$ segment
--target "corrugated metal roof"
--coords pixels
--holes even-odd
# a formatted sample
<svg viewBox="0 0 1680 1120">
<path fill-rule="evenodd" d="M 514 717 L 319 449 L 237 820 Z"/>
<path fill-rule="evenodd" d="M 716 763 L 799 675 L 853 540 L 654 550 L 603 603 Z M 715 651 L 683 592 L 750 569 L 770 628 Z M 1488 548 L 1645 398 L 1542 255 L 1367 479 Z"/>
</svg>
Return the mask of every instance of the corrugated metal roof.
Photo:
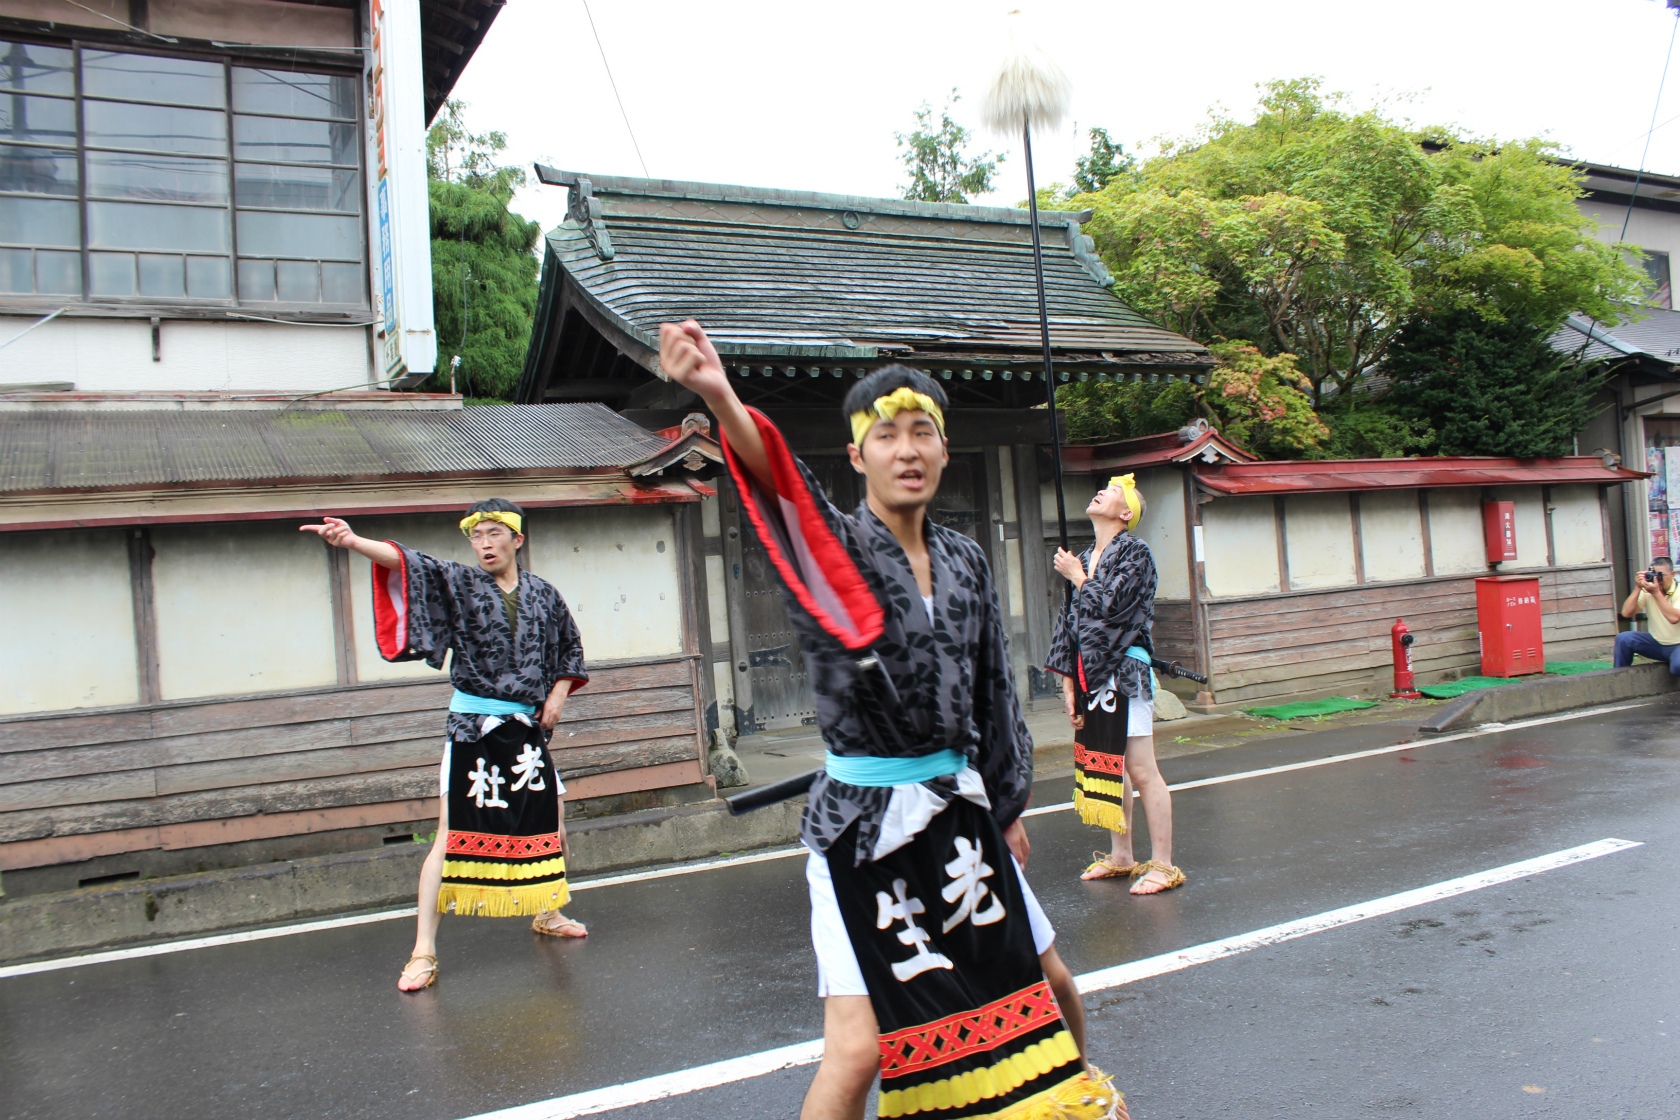
<svg viewBox="0 0 1680 1120">
<path fill-rule="evenodd" d="M 700 320 L 724 354 L 814 356 L 808 347 L 836 357 L 874 357 L 878 349 L 909 348 L 919 353 L 951 347 L 995 355 L 1036 352 L 1040 340 L 1031 251 L 1024 212 L 804 194 L 626 179 L 591 180 L 592 217 L 574 176 L 542 170 L 572 184 L 574 217 L 549 235 L 549 244 L 568 274 L 633 336 L 653 348 L 659 323 L 692 316 Z M 1071 214 L 1040 216 L 1052 344 L 1057 351 L 1178 353 L 1191 365 L 1208 364 L 1205 348 L 1151 322 L 1119 301 L 1107 287 L 1105 271 Z"/>
<path fill-rule="evenodd" d="M 1577 483 L 1619 483 L 1648 477 L 1647 473 L 1605 464 L 1598 456 L 1573 456 L 1547 460 L 1524 460 L 1494 457 L 1461 457 L 1286 461 L 1233 463 L 1197 470 L 1198 483 L 1209 491 L 1229 496 L 1302 492 L 1346 492 L 1385 489 Z"/>
<path fill-rule="evenodd" d="M 231 483 L 266 480 L 476 474 L 505 471 L 623 468 L 669 447 L 670 441 L 593 402 L 560 404 L 481 406 L 449 411 L 304 409 L 212 411 L 105 411 L 58 409 L 7 415 L 0 427 L 0 492 Z"/>
</svg>

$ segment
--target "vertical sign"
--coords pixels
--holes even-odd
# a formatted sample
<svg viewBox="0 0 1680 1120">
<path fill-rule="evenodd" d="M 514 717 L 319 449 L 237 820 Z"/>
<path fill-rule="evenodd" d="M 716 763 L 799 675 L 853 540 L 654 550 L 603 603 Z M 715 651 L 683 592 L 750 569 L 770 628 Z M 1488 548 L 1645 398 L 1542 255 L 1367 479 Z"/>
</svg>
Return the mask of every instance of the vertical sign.
<svg viewBox="0 0 1680 1120">
<path fill-rule="evenodd" d="M 375 217 L 376 262 L 373 288 L 378 297 L 380 322 L 377 352 L 382 380 L 414 384 L 436 369 L 436 352 L 431 283 L 429 203 L 427 187 L 419 0 L 370 0 L 370 46 L 367 78 L 371 211 Z"/>
</svg>

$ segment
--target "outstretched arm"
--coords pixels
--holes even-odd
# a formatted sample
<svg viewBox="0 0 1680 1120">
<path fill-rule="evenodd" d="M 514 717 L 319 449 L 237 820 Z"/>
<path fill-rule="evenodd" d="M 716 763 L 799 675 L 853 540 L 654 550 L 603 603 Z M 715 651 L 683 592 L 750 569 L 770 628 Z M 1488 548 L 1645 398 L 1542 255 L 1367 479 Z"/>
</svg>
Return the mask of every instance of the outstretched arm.
<svg viewBox="0 0 1680 1120">
<path fill-rule="evenodd" d="M 755 423 L 730 384 L 716 350 L 697 321 L 690 319 L 680 324 L 666 323 L 660 327 L 660 366 L 670 379 L 699 395 L 718 421 L 730 448 L 740 463 L 768 493 L 776 490 L 762 438 Z"/>
<path fill-rule="evenodd" d="M 402 566 L 401 555 L 397 549 L 387 542 L 370 540 L 357 536 L 343 519 L 324 516 L 322 524 L 307 524 L 300 527 L 300 531 L 315 532 L 330 545 L 349 549 L 367 557 L 376 564 L 386 569 L 396 569 Z"/>
</svg>

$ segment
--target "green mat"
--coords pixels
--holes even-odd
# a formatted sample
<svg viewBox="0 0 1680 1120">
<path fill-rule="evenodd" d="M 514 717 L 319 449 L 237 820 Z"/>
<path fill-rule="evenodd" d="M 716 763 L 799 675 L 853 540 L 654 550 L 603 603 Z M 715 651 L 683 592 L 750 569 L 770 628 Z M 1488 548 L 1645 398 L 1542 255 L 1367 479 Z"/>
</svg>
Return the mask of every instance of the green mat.
<svg viewBox="0 0 1680 1120">
<path fill-rule="evenodd" d="M 1477 676 L 1439 684 L 1422 686 L 1418 689 L 1426 696 L 1437 699 L 1452 699 L 1470 691 L 1507 685 L 1537 678 L 1541 676 L 1571 675 L 1608 669 L 1612 667 L 1608 662 L 1598 661 L 1558 662 L 1549 664 L 1545 674 L 1509 678 Z"/>
<path fill-rule="evenodd" d="M 1321 700 L 1297 702 L 1267 707 L 1260 707 L 1243 709 L 1250 714 L 1281 720 L 1327 715 L 1332 713 L 1376 707 L 1376 702 L 1354 700 L 1342 697 L 1330 697 Z"/>
</svg>

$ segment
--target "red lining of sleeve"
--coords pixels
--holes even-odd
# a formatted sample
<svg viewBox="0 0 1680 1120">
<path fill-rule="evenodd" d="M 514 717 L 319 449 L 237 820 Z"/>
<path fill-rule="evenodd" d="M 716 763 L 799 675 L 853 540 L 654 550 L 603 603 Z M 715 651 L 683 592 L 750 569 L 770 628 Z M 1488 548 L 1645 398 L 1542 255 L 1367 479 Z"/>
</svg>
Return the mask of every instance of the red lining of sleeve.
<svg viewBox="0 0 1680 1120">
<path fill-rule="evenodd" d="M 798 512 L 799 526 L 807 546 L 859 629 L 852 632 L 819 605 L 791 560 L 782 553 L 752 492 L 753 483 L 737 460 L 726 437 L 720 439 L 723 453 L 745 508 L 771 560 L 802 608 L 847 649 L 860 650 L 874 642 L 883 632 L 884 612 L 845 548 L 835 536 L 810 493 L 780 432 L 762 413 L 748 405 L 747 410 L 757 426 L 767 452 L 777 495 L 791 502 Z"/>
<path fill-rule="evenodd" d="M 570 676 L 562 676 L 556 679 L 556 684 L 562 680 L 569 680 L 573 682 L 573 686 L 568 693 L 568 698 L 580 691 L 588 682 L 588 678 L 581 678 Z"/>
<path fill-rule="evenodd" d="M 389 570 L 376 563 L 371 563 L 376 644 L 381 657 L 390 661 L 406 652 L 407 638 L 407 606 L 408 584 L 405 558 L 396 542 L 385 542 L 397 548 L 402 581 L 403 605 L 400 611 L 391 600 L 388 588 Z"/>
</svg>

